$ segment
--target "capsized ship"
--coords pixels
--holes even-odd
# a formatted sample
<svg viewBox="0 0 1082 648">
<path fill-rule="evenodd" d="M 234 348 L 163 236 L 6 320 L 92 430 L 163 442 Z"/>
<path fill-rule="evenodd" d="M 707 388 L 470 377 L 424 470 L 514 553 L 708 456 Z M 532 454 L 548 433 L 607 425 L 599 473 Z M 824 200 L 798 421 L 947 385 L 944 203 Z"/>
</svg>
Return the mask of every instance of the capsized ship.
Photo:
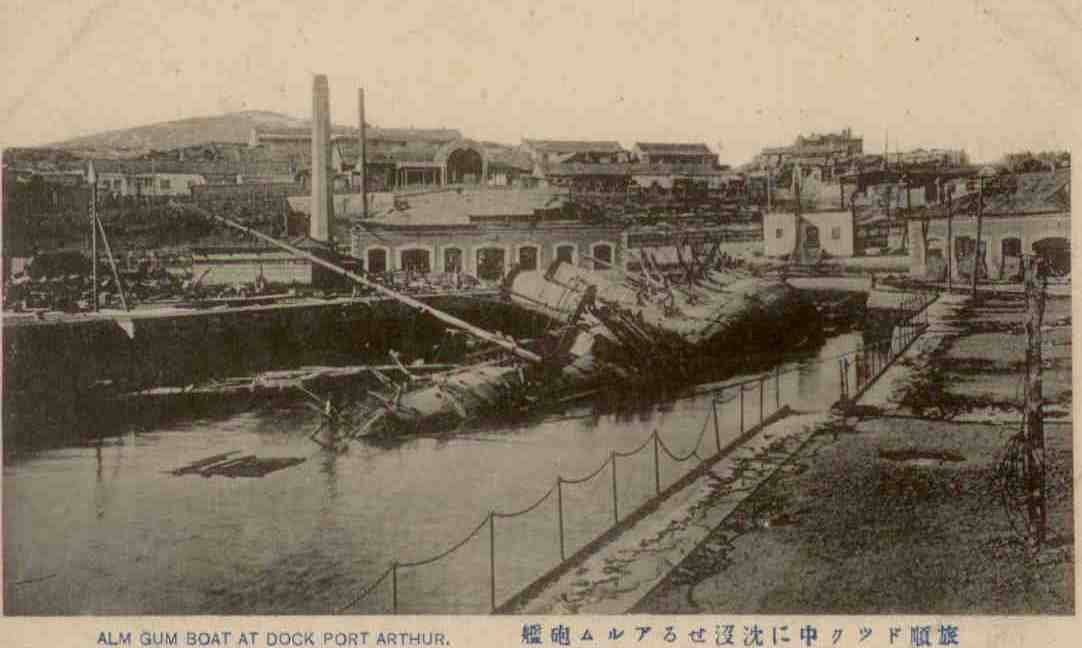
<svg viewBox="0 0 1082 648">
<path fill-rule="evenodd" d="M 680 278 L 661 271 L 645 254 L 641 272 L 587 271 L 558 260 L 544 272 L 511 272 L 503 288 L 520 307 L 547 316 L 554 324 L 545 336 L 528 344 L 464 321 L 344 268 L 326 259 L 225 218 L 205 212 L 208 216 L 317 264 L 446 323 L 487 344 L 490 356 L 445 372 L 418 377 L 399 364 L 395 373 L 372 371 L 381 386 L 356 406 L 339 410 L 327 403 L 320 443 L 331 448 L 350 438 L 384 432 L 407 433 L 445 430 L 479 418 L 523 410 L 588 389 L 637 381 L 686 381 L 706 367 L 737 366 L 746 351 L 759 347 L 790 346 L 801 337 L 792 330 L 793 322 L 814 323 L 817 310 L 785 282 L 734 271 L 718 271 L 709 264 L 688 265 Z"/>
<path fill-rule="evenodd" d="M 757 349 L 786 347 L 805 339 L 800 330 L 804 326 L 806 334 L 814 333 L 817 314 L 815 307 L 784 281 L 765 278 L 736 270 L 701 269 L 695 278 L 678 282 L 660 272 L 650 273 L 647 262 L 638 275 L 617 270 L 589 271 L 559 261 L 543 272 L 512 272 L 503 286 L 508 295 L 520 307 L 546 316 L 573 330 L 562 333 L 574 340 L 568 347 L 573 363 L 613 380 L 645 375 L 655 379 L 686 379 L 705 369 L 721 367 L 739 361 L 740 354 Z"/>
</svg>

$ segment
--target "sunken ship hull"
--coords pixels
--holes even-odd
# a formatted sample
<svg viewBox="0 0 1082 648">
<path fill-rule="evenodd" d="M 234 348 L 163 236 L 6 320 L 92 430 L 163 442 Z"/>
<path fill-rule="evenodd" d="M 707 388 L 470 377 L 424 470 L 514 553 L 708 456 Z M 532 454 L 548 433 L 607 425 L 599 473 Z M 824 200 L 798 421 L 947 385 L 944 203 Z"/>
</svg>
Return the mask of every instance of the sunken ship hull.
<svg viewBox="0 0 1082 648">
<path fill-rule="evenodd" d="M 543 272 L 520 272 L 511 274 L 503 287 L 512 301 L 522 308 L 546 316 L 565 329 L 577 350 L 574 361 L 589 368 L 597 380 L 625 379 L 686 380 L 707 371 L 738 368 L 744 358 L 759 351 L 791 348 L 809 340 L 819 332 L 817 309 L 798 291 L 783 281 L 737 272 L 709 271 L 692 284 L 674 288 L 619 276 L 618 272 L 587 271 L 565 263 L 556 263 Z"/>
</svg>

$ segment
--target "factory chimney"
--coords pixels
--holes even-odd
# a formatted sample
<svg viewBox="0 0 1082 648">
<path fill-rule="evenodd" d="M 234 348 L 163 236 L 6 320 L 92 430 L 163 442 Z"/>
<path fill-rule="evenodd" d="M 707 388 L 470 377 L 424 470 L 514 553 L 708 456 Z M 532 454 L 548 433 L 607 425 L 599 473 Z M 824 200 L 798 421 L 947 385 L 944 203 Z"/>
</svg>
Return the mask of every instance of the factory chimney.
<svg viewBox="0 0 1082 648">
<path fill-rule="evenodd" d="M 332 242 L 333 236 L 334 205 L 333 200 L 333 178 L 330 156 L 330 128 L 329 87 L 326 75 L 316 75 L 313 85 L 312 136 L 310 233 L 311 238 L 328 243 Z"/>
</svg>

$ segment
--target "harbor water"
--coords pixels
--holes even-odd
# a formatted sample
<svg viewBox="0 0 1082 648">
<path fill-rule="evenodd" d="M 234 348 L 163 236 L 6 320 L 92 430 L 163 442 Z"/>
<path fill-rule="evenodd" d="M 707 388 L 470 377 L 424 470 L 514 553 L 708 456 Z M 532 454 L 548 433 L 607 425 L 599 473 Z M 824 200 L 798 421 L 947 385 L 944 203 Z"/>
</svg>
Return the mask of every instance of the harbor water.
<svg viewBox="0 0 1082 648">
<path fill-rule="evenodd" d="M 562 506 L 566 556 L 613 525 L 612 466 L 582 484 L 564 484 L 552 494 L 558 476 L 571 481 L 594 472 L 616 452 L 628 452 L 647 442 L 641 452 L 616 462 L 620 518 L 692 468 L 695 461 L 678 464 L 662 453 L 655 474 L 652 434 L 655 430 L 671 454 L 708 456 L 740 435 L 741 417 L 746 428 L 759 423 L 761 398 L 769 415 L 776 400 L 797 410 L 823 409 L 838 398 L 841 378 L 836 357 L 860 344 L 861 333 L 843 333 L 827 339 L 821 346 L 773 362 L 781 377 L 771 376 L 761 397 L 755 384 L 742 400 L 733 389 L 718 400 L 718 430 L 713 427 L 713 397 L 699 390 L 658 403 L 603 412 L 585 401 L 529 420 L 480 426 L 437 437 L 419 437 L 378 444 L 355 442 L 343 455 L 325 452 L 307 438 L 320 419 L 303 401 L 274 401 L 243 411 L 171 419 L 102 433 L 100 439 L 5 456 L 3 499 L 4 604 L 6 615 L 137 614 L 312 614 L 389 612 L 393 603 L 390 577 L 357 602 L 357 595 L 396 563 L 419 562 L 438 555 L 469 537 L 454 553 L 422 567 L 400 567 L 394 575 L 399 612 L 489 612 L 493 586 L 499 604 L 561 561 L 557 506 Z M 247 459 L 260 470 L 242 474 L 174 474 L 179 468 L 215 455 Z M 490 512 L 509 513 L 528 508 L 547 493 L 551 495 L 526 514 L 486 522 Z M 87 420 L 74 438 L 94 438 L 95 421 Z"/>
</svg>

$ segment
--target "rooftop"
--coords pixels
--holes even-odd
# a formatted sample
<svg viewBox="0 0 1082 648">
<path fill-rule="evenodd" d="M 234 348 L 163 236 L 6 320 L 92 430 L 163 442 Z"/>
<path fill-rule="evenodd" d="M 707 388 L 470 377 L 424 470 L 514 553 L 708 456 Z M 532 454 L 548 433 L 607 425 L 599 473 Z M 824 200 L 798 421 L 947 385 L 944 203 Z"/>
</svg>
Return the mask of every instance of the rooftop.
<svg viewBox="0 0 1082 648">
<path fill-rule="evenodd" d="M 363 227 L 365 223 L 394 226 L 455 226 L 470 225 L 470 217 L 523 216 L 533 215 L 537 210 L 561 208 L 564 202 L 562 195 L 552 190 L 542 189 L 523 190 L 507 189 L 476 189 L 461 191 L 443 191 L 409 197 L 407 209 L 389 209 L 359 224 Z"/>
<path fill-rule="evenodd" d="M 96 174 L 109 173 L 136 175 L 157 173 L 209 175 L 280 175 L 289 173 L 289 161 L 282 159 L 276 159 L 262 155 L 253 155 L 241 160 L 133 160 L 93 159 Z M 66 168 L 82 172 L 86 170 L 89 160 L 71 164 Z"/>
<path fill-rule="evenodd" d="M 1017 215 L 1062 212 L 1070 212 L 1070 168 L 1045 172 L 998 176 L 985 182 L 983 205 L 983 215 Z M 955 214 L 976 214 L 978 192 L 970 192 L 952 201 L 952 207 Z M 933 217 L 946 217 L 947 205 L 940 203 L 929 208 L 929 215 Z"/>
<path fill-rule="evenodd" d="M 491 142 L 482 142 L 485 152 L 488 157 L 488 163 L 490 168 L 512 168 L 527 171 L 532 170 L 533 166 L 532 161 L 529 154 L 519 148 Z"/>
<path fill-rule="evenodd" d="M 703 155 L 711 155 L 712 151 L 703 143 L 667 143 L 645 142 L 636 142 L 635 146 L 641 150 L 649 153 L 668 154 Z"/>
<path fill-rule="evenodd" d="M 546 153 L 588 153 L 592 152 L 609 153 L 619 153 L 625 151 L 617 141 L 557 140 L 523 139 L 523 142 L 538 152 Z"/>
<path fill-rule="evenodd" d="M 546 170 L 546 175 L 559 177 L 568 176 L 619 176 L 652 175 L 711 176 L 720 176 L 725 175 L 722 170 L 708 167 L 698 164 L 648 163 L 576 163 L 551 164 Z"/>
</svg>

